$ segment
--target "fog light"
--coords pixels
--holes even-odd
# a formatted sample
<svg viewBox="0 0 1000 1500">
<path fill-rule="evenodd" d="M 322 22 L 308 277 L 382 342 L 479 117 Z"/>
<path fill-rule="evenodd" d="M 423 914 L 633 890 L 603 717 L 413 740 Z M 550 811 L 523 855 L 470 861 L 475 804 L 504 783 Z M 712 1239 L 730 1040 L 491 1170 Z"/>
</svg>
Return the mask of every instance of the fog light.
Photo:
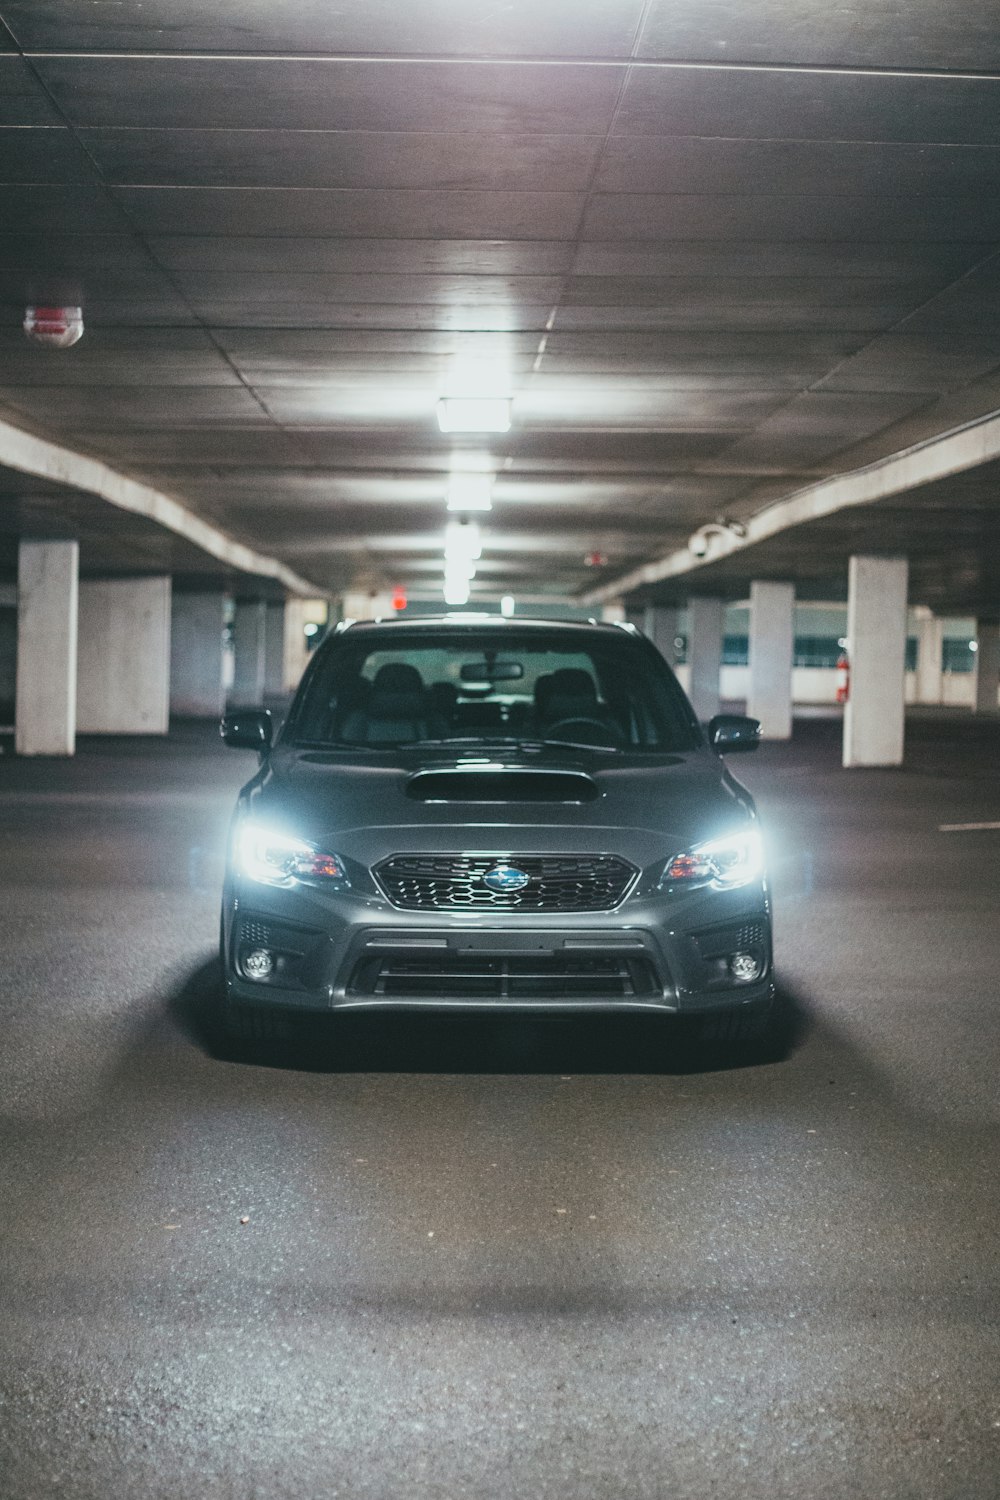
<svg viewBox="0 0 1000 1500">
<path fill-rule="evenodd" d="M 272 974 L 275 966 L 274 956 L 269 950 L 262 948 L 255 948 L 246 955 L 243 961 L 243 969 L 248 977 L 255 980 L 264 980 Z"/>
<path fill-rule="evenodd" d="M 762 970 L 761 960 L 749 952 L 741 952 L 731 956 L 729 960 L 729 967 L 732 977 L 738 982 L 745 983 L 754 981 L 760 977 Z"/>
</svg>

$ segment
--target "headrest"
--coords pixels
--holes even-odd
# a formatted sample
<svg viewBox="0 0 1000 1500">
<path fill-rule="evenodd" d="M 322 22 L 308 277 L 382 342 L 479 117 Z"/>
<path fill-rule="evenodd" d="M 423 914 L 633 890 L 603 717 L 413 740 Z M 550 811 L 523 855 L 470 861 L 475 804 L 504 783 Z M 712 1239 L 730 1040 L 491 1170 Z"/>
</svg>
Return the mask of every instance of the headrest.
<svg viewBox="0 0 1000 1500">
<path fill-rule="evenodd" d="M 546 691 L 546 696 L 549 701 L 555 696 L 562 698 L 582 698 L 596 702 L 596 690 L 592 677 L 584 669 L 562 668 L 553 673 Z"/>
<path fill-rule="evenodd" d="M 423 682 L 419 671 L 412 665 L 405 663 L 388 663 L 377 670 L 373 685 L 373 692 L 381 694 L 419 694 L 423 688 Z"/>
</svg>

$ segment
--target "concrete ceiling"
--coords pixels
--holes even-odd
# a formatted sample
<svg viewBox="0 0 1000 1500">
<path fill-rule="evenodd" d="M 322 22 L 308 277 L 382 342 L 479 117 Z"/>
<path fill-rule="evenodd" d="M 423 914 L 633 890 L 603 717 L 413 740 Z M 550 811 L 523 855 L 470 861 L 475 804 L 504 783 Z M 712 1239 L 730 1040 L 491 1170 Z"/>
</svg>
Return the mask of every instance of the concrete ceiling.
<svg viewBox="0 0 1000 1500">
<path fill-rule="evenodd" d="M 432 596 L 439 588 L 448 470 L 487 461 L 497 475 L 473 597 L 578 595 L 681 547 L 694 527 L 722 514 L 744 521 L 787 494 L 980 419 L 1000 407 L 1000 27 L 979 0 L 901 5 L 892 0 L 516 0 L 480 7 L 463 0 L 0 0 L 0 416 L 139 479 L 326 591 L 400 584 Z M 917 603 L 997 612 L 996 464 L 915 494 L 800 527 L 686 578 L 685 585 L 742 589 L 748 576 L 792 576 L 820 593 L 838 588 L 849 550 L 898 548 L 912 555 Z M 194 557 L 93 505 L 84 557 L 91 568 L 177 563 L 196 573 Z M 453 440 L 437 431 L 436 399 L 484 381 L 513 395 L 513 429 L 502 437 Z M 81 302 L 88 332 L 73 350 L 32 347 L 19 330 L 25 302 Z M 16 477 L 0 482 L 7 537 L 21 527 L 28 491 Z M 665 583 L 641 591 L 649 599 L 677 592 Z"/>
</svg>

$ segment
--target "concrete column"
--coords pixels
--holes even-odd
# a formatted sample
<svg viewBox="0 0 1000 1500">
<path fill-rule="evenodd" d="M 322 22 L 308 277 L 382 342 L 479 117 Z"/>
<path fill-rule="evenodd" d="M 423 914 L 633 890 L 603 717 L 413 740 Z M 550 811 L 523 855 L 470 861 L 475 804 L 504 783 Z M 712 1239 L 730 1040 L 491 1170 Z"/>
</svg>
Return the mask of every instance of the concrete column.
<svg viewBox="0 0 1000 1500">
<path fill-rule="evenodd" d="M 675 643 L 678 632 L 678 611 L 675 607 L 665 606 L 650 606 L 645 610 L 641 628 L 660 652 L 671 667 L 676 663 L 676 650 Z"/>
<path fill-rule="evenodd" d="M 600 606 L 600 619 L 605 622 L 625 622 L 627 617 L 625 605 L 621 600 L 610 600 Z"/>
<path fill-rule="evenodd" d="M 7 730 L 14 725 L 17 646 L 17 584 L 9 585 L 0 584 L 0 726 Z"/>
<path fill-rule="evenodd" d="M 74 541 L 21 541 L 19 548 L 16 696 L 15 703 L 15 748 L 19 755 L 72 755 L 75 751 L 77 675 L 78 585 L 78 544 Z"/>
<path fill-rule="evenodd" d="M 778 582 L 753 581 L 750 592 L 749 646 L 750 682 L 747 713 L 760 721 L 763 738 L 786 741 L 792 735 L 792 669 L 794 650 L 794 584 Z"/>
<path fill-rule="evenodd" d="M 943 642 L 943 622 L 924 606 L 914 610 L 918 636 L 915 701 L 919 704 L 941 704 L 943 695 L 943 671 L 942 664 Z"/>
<path fill-rule="evenodd" d="M 342 597 L 342 619 L 359 621 L 380 618 L 395 618 L 395 612 L 392 606 L 392 593 L 373 591 L 366 593 L 358 591 L 345 593 Z"/>
<path fill-rule="evenodd" d="M 292 692 L 296 688 L 308 662 L 310 654 L 309 639 L 306 634 L 306 625 L 315 627 L 313 634 L 322 634 L 327 624 L 329 609 L 327 602 L 321 599 L 289 599 L 285 606 L 283 688 L 284 692 Z"/>
<path fill-rule="evenodd" d="M 265 644 L 264 695 L 268 697 L 280 697 L 285 693 L 284 680 L 285 634 L 288 625 L 285 601 L 272 601 L 267 604 L 265 615 Z"/>
<path fill-rule="evenodd" d="M 213 718 L 222 714 L 225 698 L 223 682 L 223 644 L 226 596 L 220 591 L 187 594 L 174 592 L 172 600 L 170 685 L 170 710 L 174 715 Z"/>
<path fill-rule="evenodd" d="M 976 712 L 998 712 L 998 681 L 1000 677 L 1000 624 L 996 621 L 978 621 L 977 627 L 976 679 L 974 707 Z"/>
<path fill-rule="evenodd" d="M 725 606 L 721 598 L 694 596 L 689 601 L 689 624 L 687 657 L 690 674 L 689 695 L 698 719 L 704 723 L 719 712 L 720 696 L 720 675 L 723 639 Z"/>
<path fill-rule="evenodd" d="M 264 695 L 266 659 L 266 602 L 262 600 L 237 600 L 234 621 L 235 675 L 231 695 L 234 702 L 247 705 L 261 703 Z"/>
<path fill-rule="evenodd" d="M 847 637 L 851 671 L 850 694 L 844 717 L 843 760 L 844 767 L 901 765 L 904 747 L 904 703 L 908 567 L 906 558 L 855 556 L 850 559 L 849 572 Z"/>
<path fill-rule="evenodd" d="M 169 715 L 170 609 L 170 578 L 163 576 L 81 582 L 79 589 L 79 631 L 77 731 L 83 733 L 166 734 Z"/>
</svg>

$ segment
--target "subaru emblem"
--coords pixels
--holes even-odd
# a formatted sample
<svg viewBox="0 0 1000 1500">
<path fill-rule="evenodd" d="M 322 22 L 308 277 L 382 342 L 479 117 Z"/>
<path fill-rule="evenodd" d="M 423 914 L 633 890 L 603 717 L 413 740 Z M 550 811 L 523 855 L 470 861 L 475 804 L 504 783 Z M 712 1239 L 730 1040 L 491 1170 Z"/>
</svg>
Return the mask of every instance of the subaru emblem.
<svg viewBox="0 0 1000 1500">
<path fill-rule="evenodd" d="M 530 883 L 530 876 L 523 871 L 513 866 L 501 863 L 487 871 L 482 878 L 485 885 L 492 891 L 497 893 L 508 894 L 523 890 Z"/>
</svg>

